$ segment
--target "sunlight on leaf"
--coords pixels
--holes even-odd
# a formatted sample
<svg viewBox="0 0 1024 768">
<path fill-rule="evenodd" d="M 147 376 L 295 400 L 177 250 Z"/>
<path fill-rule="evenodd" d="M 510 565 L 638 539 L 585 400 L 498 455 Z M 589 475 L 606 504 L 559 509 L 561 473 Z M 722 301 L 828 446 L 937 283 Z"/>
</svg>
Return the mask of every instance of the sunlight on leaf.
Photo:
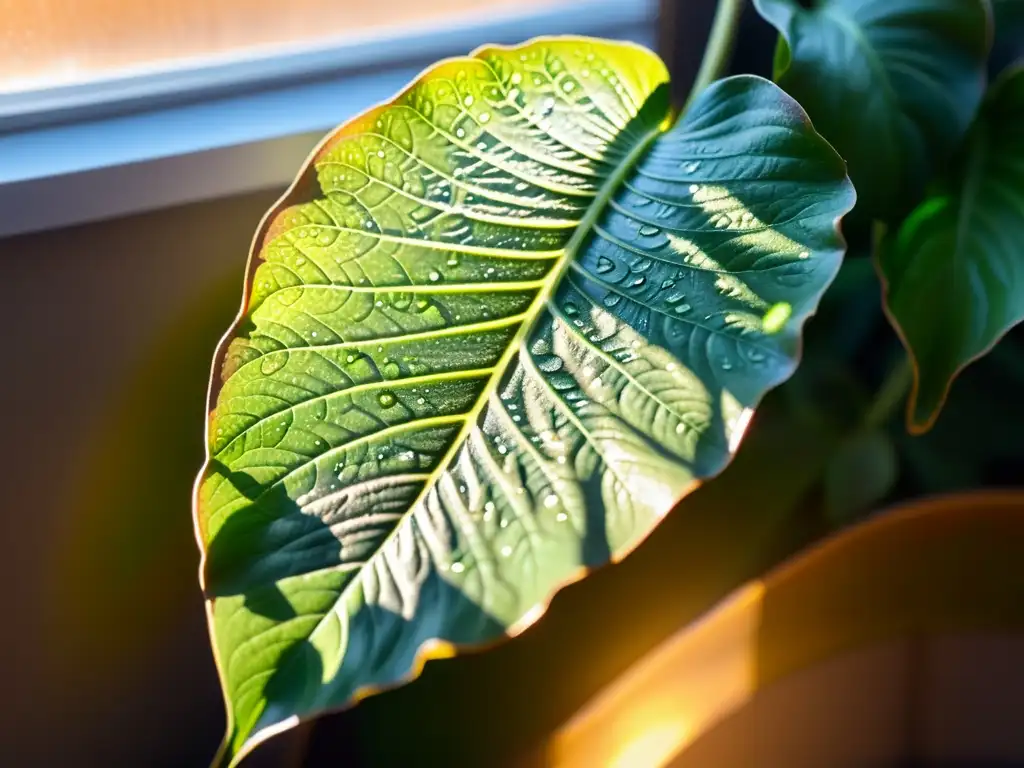
<svg viewBox="0 0 1024 768">
<path fill-rule="evenodd" d="M 215 652 L 231 713 L 223 761 L 230 764 L 270 733 L 414 676 L 426 655 L 518 633 L 539 617 L 556 589 L 632 550 L 688 491 L 727 465 L 762 395 L 794 372 L 802 326 L 838 269 L 844 247 L 836 225 L 855 200 L 843 163 L 813 129 L 799 106 L 770 82 L 754 77 L 729 78 L 708 88 L 675 126 L 670 123 L 665 66 L 652 53 L 630 44 L 554 37 L 511 48 L 489 47 L 429 69 L 402 94 L 341 127 L 324 143 L 259 231 L 249 269 L 245 309 L 218 352 L 210 405 L 207 462 L 196 489 L 196 515 Z M 766 335 L 762 316 L 784 303 L 788 316 Z"/>
</svg>

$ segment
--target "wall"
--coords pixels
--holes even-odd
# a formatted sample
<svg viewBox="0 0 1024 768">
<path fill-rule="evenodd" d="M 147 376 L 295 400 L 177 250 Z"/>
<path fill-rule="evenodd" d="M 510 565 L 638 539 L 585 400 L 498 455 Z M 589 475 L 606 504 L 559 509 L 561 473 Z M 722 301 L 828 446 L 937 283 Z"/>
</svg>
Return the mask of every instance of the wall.
<svg viewBox="0 0 1024 768">
<path fill-rule="evenodd" d="M 213 346 L 238 307 L 243 265 L 251 234 L 275 192 L 0 241 L 0 267 L 6 300 L 0 303 L 0 325 L 5 347 L 0 403 L 5 426 L 0 433 L 0 456 L 7 480 L 0 523 L 6 616 L 0 636 L 0 662 L 5 688 L 0 765 L 198 765 L 211 754 L 221 731 L 221 701 L 207 644 L 202 602 L 196 584 L 198 558 L 189 515 L 190 484 L 201 459 L 206 375 Z"/>
</svg>

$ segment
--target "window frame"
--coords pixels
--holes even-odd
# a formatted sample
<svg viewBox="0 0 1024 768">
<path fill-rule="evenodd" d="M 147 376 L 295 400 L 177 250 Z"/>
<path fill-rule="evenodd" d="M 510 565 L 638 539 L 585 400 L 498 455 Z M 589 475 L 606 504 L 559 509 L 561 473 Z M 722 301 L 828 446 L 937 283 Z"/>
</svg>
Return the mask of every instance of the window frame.
<svg viewBox="0 0 1024 768">
<path fill-rule="evenodd" d="M 234 58 L 220 57 L 196 64 L 74 85 L 0 96 L 0 237 L 56 228 L 202 200 L 286 186 L 321 137 L 333 127 L 396 93 L 435 60 L 466 53 L 482 42 L 512 44 L 537 35 L 577 34 L 629 40 L 654 47 L 658 0 L 576 0 L 570 4 L 501 15 L 467 15 L 427 24 L 399 26 L 323 45 Z"/>
</svg>

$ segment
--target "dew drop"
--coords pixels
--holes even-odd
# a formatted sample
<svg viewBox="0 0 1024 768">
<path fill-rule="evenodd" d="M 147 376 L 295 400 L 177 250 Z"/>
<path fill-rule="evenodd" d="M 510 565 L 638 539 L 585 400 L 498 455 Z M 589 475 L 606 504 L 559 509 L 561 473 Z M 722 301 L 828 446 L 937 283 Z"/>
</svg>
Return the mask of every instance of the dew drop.
<svg viewBox="0 0 1024 768">
<path fill-rule="evenodd" d="M 632 282 L 632 286 L 637 287 L 642 286 L 646 281 L 646 276 L 639 276 Z"/>
<path fill-rule="evenodd" d="M 490 113 L 484 112 L 479 115 L 479 122 L 482 124 L 487 123 L 490 119 Z"/>
<path fill-rule="evenodd" d="M 603 304 L 609 308 L 613 308 L 621 302 L 622 298 L 620 295 L 612 292 L 608 292 L 603 299 Z"/>
<path fill-rule="evenodd" d="M 451 564 L 450 569 L 453 573 L 462 573 L 465 569 L 464 563 L 459 562 Z"/>
<path fill-rule="evenodd" d="M 474 97 L 471 95 L 466 95 L 464 98 L 463 102 L 467 107 L 472 105 L 474 102 Z"/>
<path fill-rule="evenodd" d="M 660 231 L 657 227 L 650 225 L 644 225 L 639 228 L 639 234 L 643 236 L 649 237 L 656 236 Z"/>
<path fill-rule="evenodd" d="M 545 373 L 555 373 L 561 370 L 563 366 L 563 362 L 561 358 L 555 355 L 546 355 L 548 356 L 538 357 L 536 361 L 538 368 Z"/>
<path fill-rule="evenodd" d="M 438 282 L 441 278 L 441 274 L 437 271 L 431 270 L 428 275 L 428 279 L 432 282 Z"/>
<path fill-rule="evenodd" d="M 383 408 L 389 408 L 393 406 L 397 403 L 397 399 L 393 393 L 389 391 L 384 391 L 378 395 L 378 403 Z"/>
<path fill-rule="evenodd" d="M 686 172 L 693 172 L 697 170 L 700 165 L 700 161 L 695 161 L 687 164 L 685 168 Z"/>
<path fill-rule="evenodd" d="M 700 189 L 699 185 L 693 184 L 688 187 L 690 193 L 693 194 L 699 193 Z"/>
<path fill-rule="evenodd" d="M 564 312 L 567 316 L 572 317 L 577 315 L 579 310 L 575 303 L 566 301 L 563 307 Z"/>
<path fill-rule="evenodd" d="M 456 137 L 461 139 L 465 137 L 465 132 L 463 128 L 458 128 L 455 132 Z"/>
<path fill-rule="evenodd" d="M 567 514 L 563 512 L 561 512 L 556 515 L 556 520 L 559 522 L 563 522 L 567 520 L 568 518 Z"/>
<path fill-rule="evenodd" d="M 511 545 L 506 545 L 501 548 L 501 556 L 507 557 L 511 555 L 513 551 Z"/>
<path fill-rule="evenodd" d="M 610 272 L 614 269 L 614 262 L 605 256 L 600 256 L 597 262 L 596 268 L 598 273 L 603 274 Z"/>
<path fill-rule="evenodd" d="M 516 72 L 511 75 L 510 81 L 513 85 L 517 85 L 521 82 L 522 78 L 520 73 Z"/>
<path fill-rule="evenodd" d="M 733 365 L 728 359 L 723 359 L 720 364 L 721 370 L 728 371 L 732 369 Z"/>
<path fill-rule="evenodd" d="M 285 365 L 287 358 L 287 354 L 277 354 L 279 355 L 267 356 L 261 361 L 260 370 L 263 375 L 270 375 L 278 371 Z"/>
<path fill-rule="evenodd" d="M 682 315 L 690 312 L 692 308 L 690 304 L 684 303 L 680 303 L 674 307 L 674 312 L 677 314 Z"/>
<path fill-rule="evenodd" d="M 805 259 L 809 258 L 810 255 L 808 251 L 803 251 L 799 253 L 799 258 L 801 259 Z"/>
<path fill-rule="evenodd" d="M 544 502 L 544 506 L 548 508 L 552 508 L 558 504 L 558 496 L 554 494 L 550 494 L 545 497 Z"/>
</svg>

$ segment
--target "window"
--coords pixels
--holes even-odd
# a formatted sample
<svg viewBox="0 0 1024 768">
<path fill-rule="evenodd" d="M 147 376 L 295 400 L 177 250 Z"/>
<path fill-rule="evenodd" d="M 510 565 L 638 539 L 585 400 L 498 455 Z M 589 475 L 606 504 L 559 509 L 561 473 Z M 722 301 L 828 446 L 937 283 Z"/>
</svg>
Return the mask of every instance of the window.
<svg viewBox="0 0 1024 768">
<path fill-rule="evenodd" d="M 0 236 L 54 227 L 207 198 L 285 186 L 324 132 L 404 87 L 423 68 L 440 58 L 464 54 L 483 43 L 516 43 L 537 35 L 580 34 L 628 39 L 653 46 L 657 0 L 269 0 L 44 0 L 8 3 L 0 33 Z"/>
</svg>

